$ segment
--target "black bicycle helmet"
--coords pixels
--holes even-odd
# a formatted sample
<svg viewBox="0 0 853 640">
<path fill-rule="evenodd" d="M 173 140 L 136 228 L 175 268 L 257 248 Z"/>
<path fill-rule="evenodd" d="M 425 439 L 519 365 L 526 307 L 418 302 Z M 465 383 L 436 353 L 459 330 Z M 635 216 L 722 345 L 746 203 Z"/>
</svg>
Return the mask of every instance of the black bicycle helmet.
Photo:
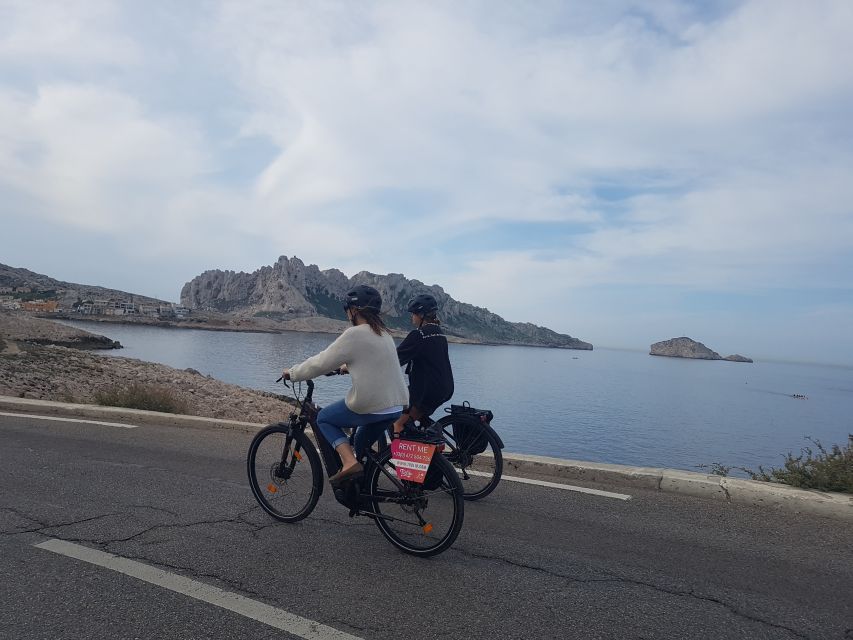
<svg viewBox="0 0 853 640">
<path fill-rule="evenodd" d="M 420 294 L 408 301 L 407 310 L 410 313 L 414 313 L 420 315 L 427 315 L 434 313 L 438 310 L 438 304 L 435 298 L 429 294 Z"/>
<path fill-rule="evenodd" d="M 378 313 L 381 311 L 382 301 L 381 296 L 375 288 L 367 285 L 358 285 L 346 293 L 344 299 L 344 309 L 352 308 L 361 309 L 370 309 Z"/>
</svg>

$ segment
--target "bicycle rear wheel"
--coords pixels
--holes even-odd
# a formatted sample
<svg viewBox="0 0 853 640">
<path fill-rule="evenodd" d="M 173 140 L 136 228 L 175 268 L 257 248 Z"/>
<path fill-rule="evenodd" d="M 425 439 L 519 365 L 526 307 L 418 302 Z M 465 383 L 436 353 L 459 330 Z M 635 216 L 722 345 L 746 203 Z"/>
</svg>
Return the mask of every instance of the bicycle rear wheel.
<svg viewBox="0 0 853 640">
<path fill-rule="evenodd" d="M 487 496 L 496 488 L 502 476 L 503 462 L 500 444 L 492 431 L 477 420 L 463 420 L 463 429 L 454 429 L 446 418 L 441 421 L 443 434 L 447 446 L 444 455 L 453 465 L 461 479 L 466 500 L 478 500 Z"/>
<path fill-rule="evenodd" d="M 426 557 L 441 553 L 452 545 L 461 530 L 464 514 L 463 488 L 459 477 L 450 463 L 438 454 L 433 456 L 425 484 L 397 480 L 396 471 L 392 462 L 390 448 L 378 456 L 378 464 L 371 465 L 367 481 L 368 490 L 376 524 L 385 537 L 402 551 L 417 556 Z"/>
<path fill-rule="evenodd" d="M 279 424 L 266 427 L 257 433 L 250 444 L 247 460 L 247 469 L 252 492 L 263 509 L 274 518 L 286 522 L 296 522 L 306 517 L 316 505 L 322 490 L 322 471 L 318 453 L 304 432 L 291 430 L 287 425 Z"/>
</svg>

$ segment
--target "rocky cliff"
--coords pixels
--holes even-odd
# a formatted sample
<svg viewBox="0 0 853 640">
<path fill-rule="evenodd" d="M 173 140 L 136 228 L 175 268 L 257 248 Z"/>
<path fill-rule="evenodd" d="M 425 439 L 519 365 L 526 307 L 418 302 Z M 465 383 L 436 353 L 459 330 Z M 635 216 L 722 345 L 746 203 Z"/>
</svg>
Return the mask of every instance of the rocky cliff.
<svg viewBox="0 0 853 640">
<path fill-rule="evenodd" d="M 700 342 L 695 341 L 687 337 L 680 337 L 651 344 L 650 355 L 672 357 L 713 360 L 726 360 L 736 362 L 744 362 L 753 363 L 752 359 L 736 354 L 723 358 L 716 352 L 710 349 Z"/>
<path fill-rule="evenodd" d="M 481 342 L 560 347 L 591 350 L 592 345 L 570 336 L 528 323 L 512 323 L 485 309 L 455 300 L 438 285 L 428 286 L 418 280 L 410 280 L 399 274 L 378 275 L 364 271 L 349 278 L 337 269 L 321 270 L 315 265 L 305 265 L 299 258 L 282 256 L 274 265 L 264 267 L 252 273 L 214 270 L 205 272 L 186 284 L 181 291 L 181 303 L 193 309 L 224 312 L 246 317 L 262 317 L 285 321 L 303 318 L 320 317 L 345 320 L 342 303 L 344 293 L 355 284 L 369 284 L 382 294 L 384 318 L 391 328 L 408 329 L 410 317 L 405 308 L 408 300 L 419 293 L 429 292 L 439 301 L 442 323 L 448 334 Z"/>
</svg>

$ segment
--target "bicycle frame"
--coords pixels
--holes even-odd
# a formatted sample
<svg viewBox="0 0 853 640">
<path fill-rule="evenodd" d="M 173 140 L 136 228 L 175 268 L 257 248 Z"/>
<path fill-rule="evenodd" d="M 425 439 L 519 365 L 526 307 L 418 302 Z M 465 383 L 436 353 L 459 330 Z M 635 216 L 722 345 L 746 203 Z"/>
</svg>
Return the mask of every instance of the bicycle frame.
<svg viewBox="0 0 853 640">
<path fill-rule="evenodd" d="M 366 453 L 367 461 L 363 475 L 343 487 L 334 489 L 335 498 L 342 504 L 350 509 L 350 516 L 363 515 L 373 518 L 380 518 L 384 520 L 406 522 L 401 519 L 371 511 L 363 508 L 365 499 L 382 500 L 382 496 L 373 495 L 364 492 L 360 482 L 367 478 L 371 467 L 374 466 L 393 483 L 397 490 L 405 495 L 410 493 L 409 489 L 393 474 L 380 464 L 377 456 L 369 447 L 374 443 L 369 441 Z M 302 402 L 297 398 L 300 412 L 291 414 L 289 428 L 303 430 L 310 425 L 321 454 L 328 478 L 334 475 L 341 468 L 339 457 L 318 427 L 316 419 L 320 409 L 312 400 L 314 387 L 313 381 L 307 380 L 308 392 Z M 422 527 L 426 523 L 420 515 L 416 514 Z M 389 429 L 394 422 L 388 420 Z M 323 489 L 321 485 L 320 496 Z M 383 437 L 379 436 L 376 441 Z"/>
</svg>

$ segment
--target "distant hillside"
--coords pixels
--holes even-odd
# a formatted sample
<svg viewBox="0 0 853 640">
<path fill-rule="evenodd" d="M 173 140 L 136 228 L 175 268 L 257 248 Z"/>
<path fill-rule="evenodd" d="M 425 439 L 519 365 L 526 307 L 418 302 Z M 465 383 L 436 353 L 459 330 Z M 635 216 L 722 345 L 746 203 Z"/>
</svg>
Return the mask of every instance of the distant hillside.
<svg viewBox="0 0 853 640">
<path fill-rule="evenodd" d="M 321 270 L 315 265 L 306 266 L 300 259 L 283 256 L 272 266 L 266 266 L 252 273 L 215 270 L 207 271 L 185 284 L 181 293 L 181 303 L 191 309 L 222 312 L 244 317 L 259 317 L 285 321 L 301 318 L 322 317 L 343 320 L 342 300 L 345 292 L 355 284 L 368 284 L 378 289 L 383 298 L 385 319 L 392 328 L 409 329 L 410 317 L 405 308 L 407 301 L 417 294 L 427 292 L 436 297 L 440 306 L 442 323 L 448 334 L 481 342 L 559 347 L 590 350 L 592 345 L 570 336 L 528 323 L 512 323 L 485 309 L 455 300 L 438 285 L 428 286 L 418 280 L 410 280 L 399 274 L 378 275 L 364 271 L 349 278 L 337 269 Z"/>
<path fill-rule="evenodd" d="M 109 289 L 103 287 L 65 282 L 21 268 L 17 268 L 0 264 L 0 287 L 31 288 L 35 292 L 41 292 L 40 298 L 58 300 L 63 308 L 70 309 L 72 305 L 79 301 L 90 300 L 111 300 L 132 301 L 142 304 L 158 304 L 167 302 L 122 291 Z"/>
</svg>

